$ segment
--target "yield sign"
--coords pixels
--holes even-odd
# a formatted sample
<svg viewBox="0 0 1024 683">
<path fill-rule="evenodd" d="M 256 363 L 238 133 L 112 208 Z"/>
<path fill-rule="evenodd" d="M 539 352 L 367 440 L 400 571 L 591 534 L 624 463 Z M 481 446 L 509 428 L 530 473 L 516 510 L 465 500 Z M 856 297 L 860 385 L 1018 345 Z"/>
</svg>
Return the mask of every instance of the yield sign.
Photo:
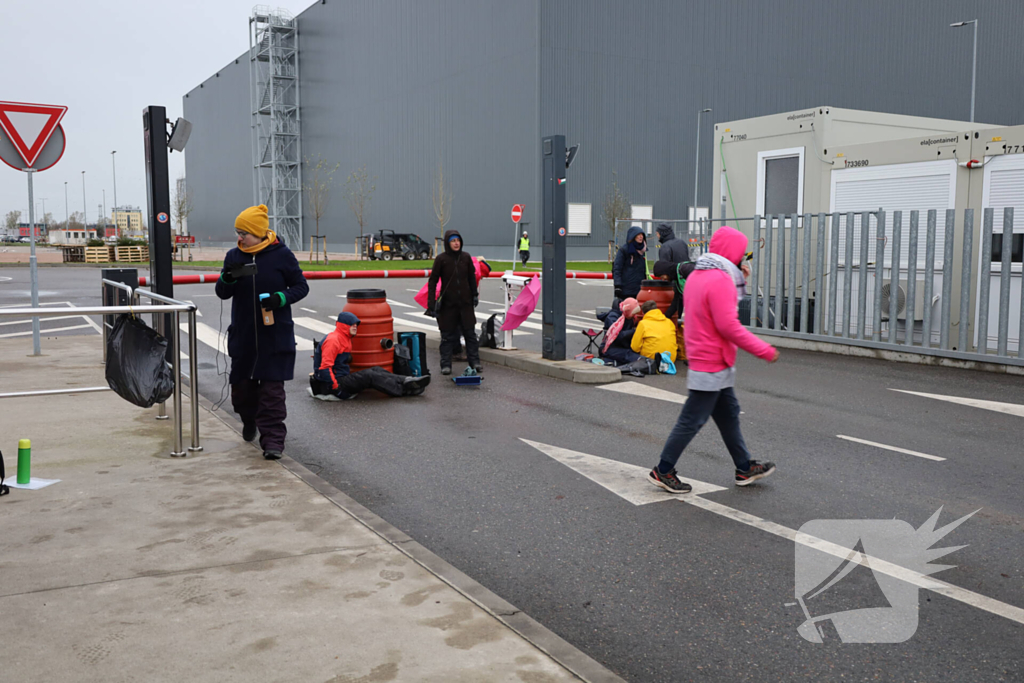
<svg viewBox="0 0 1024 683">
<path fill-rule="evenodd" d="M 67 110 L 67 106 L 6 102 L 0 102 L 0 126 L 7 135 L 28 168 L 32 166 L 56 129 Z"/>
</svg>

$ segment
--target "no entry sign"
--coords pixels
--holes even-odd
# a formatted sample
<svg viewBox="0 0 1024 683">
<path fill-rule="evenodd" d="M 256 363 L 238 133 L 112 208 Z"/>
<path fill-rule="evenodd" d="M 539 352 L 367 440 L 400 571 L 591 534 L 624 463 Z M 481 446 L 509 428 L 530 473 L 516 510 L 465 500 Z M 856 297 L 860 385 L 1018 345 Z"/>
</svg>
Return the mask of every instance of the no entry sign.
<svg viewBox="0 0 1024 683">
<path fill-rule="evenodd" d="M 520 222 L 522 215 L 523 209 L 522 205 L 516 204 L 512 208 L 511 213 L 511 217 L 513 222 L 517 224 Z"/>
</svg>

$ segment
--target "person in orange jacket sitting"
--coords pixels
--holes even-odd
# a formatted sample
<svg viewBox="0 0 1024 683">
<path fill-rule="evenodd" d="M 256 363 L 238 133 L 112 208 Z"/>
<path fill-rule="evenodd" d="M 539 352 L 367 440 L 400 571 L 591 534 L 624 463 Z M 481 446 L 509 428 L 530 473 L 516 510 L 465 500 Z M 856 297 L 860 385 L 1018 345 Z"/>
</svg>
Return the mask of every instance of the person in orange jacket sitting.
<svg viewBox="0 0 1024 683">
<path fill-rule="evenodd" d="M 314 372 L 310 379 L 310 391 L 314 397 L 329 401 L 333 398 L 344 400 L 354 399 L 361 391 L 372 388 L 393 397 L 421 395 L 429 383 L 431 377 L 405 377 L 393 374 L 380 367 L 372 367 L 354 373 L 350 370 L 352 339 L 357 333 L 360 318 L 349 312 L 342 312 L 338 317 L 335 330 L 326 336 L 314 351 Z"/>
</svg>

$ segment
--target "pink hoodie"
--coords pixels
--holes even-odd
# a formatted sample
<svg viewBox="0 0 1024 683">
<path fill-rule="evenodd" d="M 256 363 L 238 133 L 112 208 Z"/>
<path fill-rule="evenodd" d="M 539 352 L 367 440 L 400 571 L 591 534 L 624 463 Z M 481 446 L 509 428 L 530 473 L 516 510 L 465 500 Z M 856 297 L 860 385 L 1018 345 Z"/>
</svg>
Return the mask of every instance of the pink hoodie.
<svg viewBox="0 0 1024 683">
<path fill-rule="evenodd" d="M 730 275 L 723 270 L 695 270 L 687 279 L 684 291 L 685 332 L 686 352 L 690 369 L 701 372 L 718 372 L 735 365 L 737 346 L 764 360 L 771 360 L 775 353 L 774 347 L 758 339 L 741 325 L 738 318 L 737 289 Z M 741 232 L 724 225 L 713 234 L 709 250 L 738 265 L 746 251 L 748 240 Z"/>
</svg>

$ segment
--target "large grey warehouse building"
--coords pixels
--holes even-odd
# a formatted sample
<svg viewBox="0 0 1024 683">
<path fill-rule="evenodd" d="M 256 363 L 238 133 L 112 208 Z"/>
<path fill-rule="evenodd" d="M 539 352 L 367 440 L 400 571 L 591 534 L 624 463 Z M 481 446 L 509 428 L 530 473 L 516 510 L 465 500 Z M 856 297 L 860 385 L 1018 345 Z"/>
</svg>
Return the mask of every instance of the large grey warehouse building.
<svg viewBox="0 0 1024 683">
<path fill-rule="evenodd" d="M 320 0 L 295 17 L 258 7 L 250 19 L 253 47 L 184 96 L 184 114 L 195 126 L 186 154 L 186 175 L 195 201 L 189 228 L 201 241 L 230 242 L 235 214 L 255 201 L 270 202 L 281 233 L 307 247 L 315 222 L 300 187 L 311 175 L 300 161 L 320 158 L 338 166 L 330 203 L 319 225 L 333 250 L 352 251 L 361 229 L 343 197 L 345 176 L 363 166 L 375 187 L 365 218 L 366 229 L 417 233 L 429 241 L 440 233 L 434 202 L 440 175 L 450 193 L 450 227 L 463 233 L 470 251 L 490 257 L 512 255 L 511 205 L 524 203 L 527 227 L 539 226 L 541 137 L 561 133 L 581 150 L 569 173 L 570 258 L 604 258 L 612 235 L 601 211 L 614 182 L 625 193 L 636 217 L 685 218 L 694 200 L 696 137 L 700 129 L 698 207 L 718 204 L 718 188 L 711 171 L 720 143 L 713 124 L 822 105 L 966 121 L 971 107 L 972 27 L 950 28 L 952 22 L 978 18 L 976 120 L 1003 125 L 1023 124 L 1024 5 L 1017 0 L 962 1 L 950 0 L 787 0 L 780 2 L 732 0 Z"/>
</svg>

